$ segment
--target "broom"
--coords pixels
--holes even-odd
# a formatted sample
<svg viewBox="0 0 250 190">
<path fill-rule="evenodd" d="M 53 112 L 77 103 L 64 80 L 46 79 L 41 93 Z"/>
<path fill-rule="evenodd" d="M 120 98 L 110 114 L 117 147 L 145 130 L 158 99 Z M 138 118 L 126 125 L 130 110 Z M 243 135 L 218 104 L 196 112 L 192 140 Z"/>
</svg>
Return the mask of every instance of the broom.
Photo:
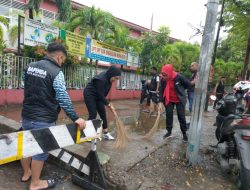
<svg viewBox="0 0 250 190">
<path fill-rule="evenodd" d="M 156 120 L 153 126 L 149 132 L 145 135 L 141 138 L 148 140 L 151 139 L 153 135 L 154 135 L 158 128 L 160 119 L 160 115 L 161 115 L 159 110 L 158 109 L 157 116 Z"/>
<path fill-rule="evenodd" d="M 129 139 L 127 132 L 123 123 L 118 116 L 116 111 L 115 110 L 113 106 L 112 105 L 112 110 L 111 108 L 113 115 L 114 113 L 116 125 L 117 135 L 115 142 L 115 148 L 120 149 L 124 148 L 126 146 L 127 142 Z"/>
</svg>

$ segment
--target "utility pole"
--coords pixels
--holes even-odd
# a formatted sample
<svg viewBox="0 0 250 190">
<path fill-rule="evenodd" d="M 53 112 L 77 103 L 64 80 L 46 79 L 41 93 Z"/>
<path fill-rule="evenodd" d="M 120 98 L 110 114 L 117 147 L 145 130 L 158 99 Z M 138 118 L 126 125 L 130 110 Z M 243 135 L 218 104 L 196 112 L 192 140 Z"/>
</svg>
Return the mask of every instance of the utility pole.
<svg viewBox="0 0 250 190">
<path fill-rule="evenodd" d="M 202 125 L 202 119 L 207 89 L 208 80 L 211 62 L 213 48 L 214 46 L 214 41 L 215 27 L 217 19 L 217 15 L 219 0 L 208 0 L 207 7 L 207 12 L 205 26 L 203 34 L 199 62 L 198 79 L 195 86 L 194 106 L 193 107 L 194 109 L 191 118 L 189 133 L 189 140 L 187 148 L 187 154 L 186 154 L 190 164 L 197 164 L 199 160 L 198 161 L 198 156 L 200 141 L 200 136 Z"/>
<path fill-rule="evenodd" d="M 214 50 L 212 58 L 212 62 L 211 63 L 212 67 L 214 66 L 216 58 L 217 49 L 219 37 L 220 31 L 221 25 L 222 27 L 223 18 L 223 14 L 224 10 L 225 0 L 222 0 L 222 4 L 221 9 L 219 22 L 217 32 L 215 41 Z M 211 82 L 210 84 L 208 80 L 208 89 L 209 87 L 206 98 L 205 111 L 208 111 L 209 93 L 210 95 L 211 87 Z"/>
<path fill-rule="evenodd" d="M 153 21 L 154 13 L 152 13 L 151 20 L 150 29 L 150 33 L 152 33 L 153 29 Z"/>
</svg>

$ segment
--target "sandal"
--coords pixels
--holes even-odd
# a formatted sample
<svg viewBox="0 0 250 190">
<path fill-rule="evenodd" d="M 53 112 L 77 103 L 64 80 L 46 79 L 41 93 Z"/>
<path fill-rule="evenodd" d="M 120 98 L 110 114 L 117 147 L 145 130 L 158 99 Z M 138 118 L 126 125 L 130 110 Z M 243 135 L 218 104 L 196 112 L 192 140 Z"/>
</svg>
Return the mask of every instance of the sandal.
<svg viewBox="0 0 250 190">
<path fill-rule="evenodd" d="M 49 179 L 48 181 L 47 179 L 48 187 L 46 188 L 41 188 L 38 190 L 45 190 L 50 188 L 54 188 L 57 184 L 57 182 L 53 179 Z"/>
<path fill-rule="evenodd" d="M 24 180 L 22 178 L 19 180 L 23 183 L 27 182 L 31 180 L 31 175 L 28 179 Z"/>
</svg>

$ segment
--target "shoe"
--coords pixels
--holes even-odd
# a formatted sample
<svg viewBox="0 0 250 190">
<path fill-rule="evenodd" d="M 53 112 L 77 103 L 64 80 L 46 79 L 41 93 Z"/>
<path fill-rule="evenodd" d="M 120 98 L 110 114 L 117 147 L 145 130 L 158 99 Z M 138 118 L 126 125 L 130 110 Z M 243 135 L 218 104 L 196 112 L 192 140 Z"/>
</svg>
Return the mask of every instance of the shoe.
<svg viewBox="0 0 250 190">
<path fill-rule="evenodd" d="M 183 142 L 188 142 L 188 138 L 186 134 L 183 134 Z"/>
<path fill-rule="evenodd" d="M 146 109 L 141 111 L 148 113 L 151 111 L 148 109 Z"/>
<path fill-rule="evenodd" d="M 167 132 L 163 137 L 163 139 L 166 139 L 172 137 L 171 133 Z"/>
<path fill-rule="evenodd" d="M 103 136 L 104 139 L 109 140 L 114 140 L 115 138 L 109 133 L 104 133 Z"/>
</svg>

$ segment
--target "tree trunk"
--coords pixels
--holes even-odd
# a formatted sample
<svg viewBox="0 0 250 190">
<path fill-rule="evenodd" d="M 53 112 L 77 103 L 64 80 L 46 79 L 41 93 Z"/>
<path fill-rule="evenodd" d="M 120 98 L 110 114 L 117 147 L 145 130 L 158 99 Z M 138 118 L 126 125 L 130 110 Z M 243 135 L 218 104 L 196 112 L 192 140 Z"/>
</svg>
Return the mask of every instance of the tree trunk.
<svg viewBox="0 0 250 190">
<path fill-rule="evenodd" d="M 29 18 L 32 19 L 33 19 L 33 9 L 29 8 Z"/>
<path fill-rule="evenodd" d="M 244 63 L 244 65 L 242 71 L 242 80 L 246 80 L 248 71 L 249 56 L 250 52 L 250 33 L 249 33 L 246 52 Z"/>
</svg>

